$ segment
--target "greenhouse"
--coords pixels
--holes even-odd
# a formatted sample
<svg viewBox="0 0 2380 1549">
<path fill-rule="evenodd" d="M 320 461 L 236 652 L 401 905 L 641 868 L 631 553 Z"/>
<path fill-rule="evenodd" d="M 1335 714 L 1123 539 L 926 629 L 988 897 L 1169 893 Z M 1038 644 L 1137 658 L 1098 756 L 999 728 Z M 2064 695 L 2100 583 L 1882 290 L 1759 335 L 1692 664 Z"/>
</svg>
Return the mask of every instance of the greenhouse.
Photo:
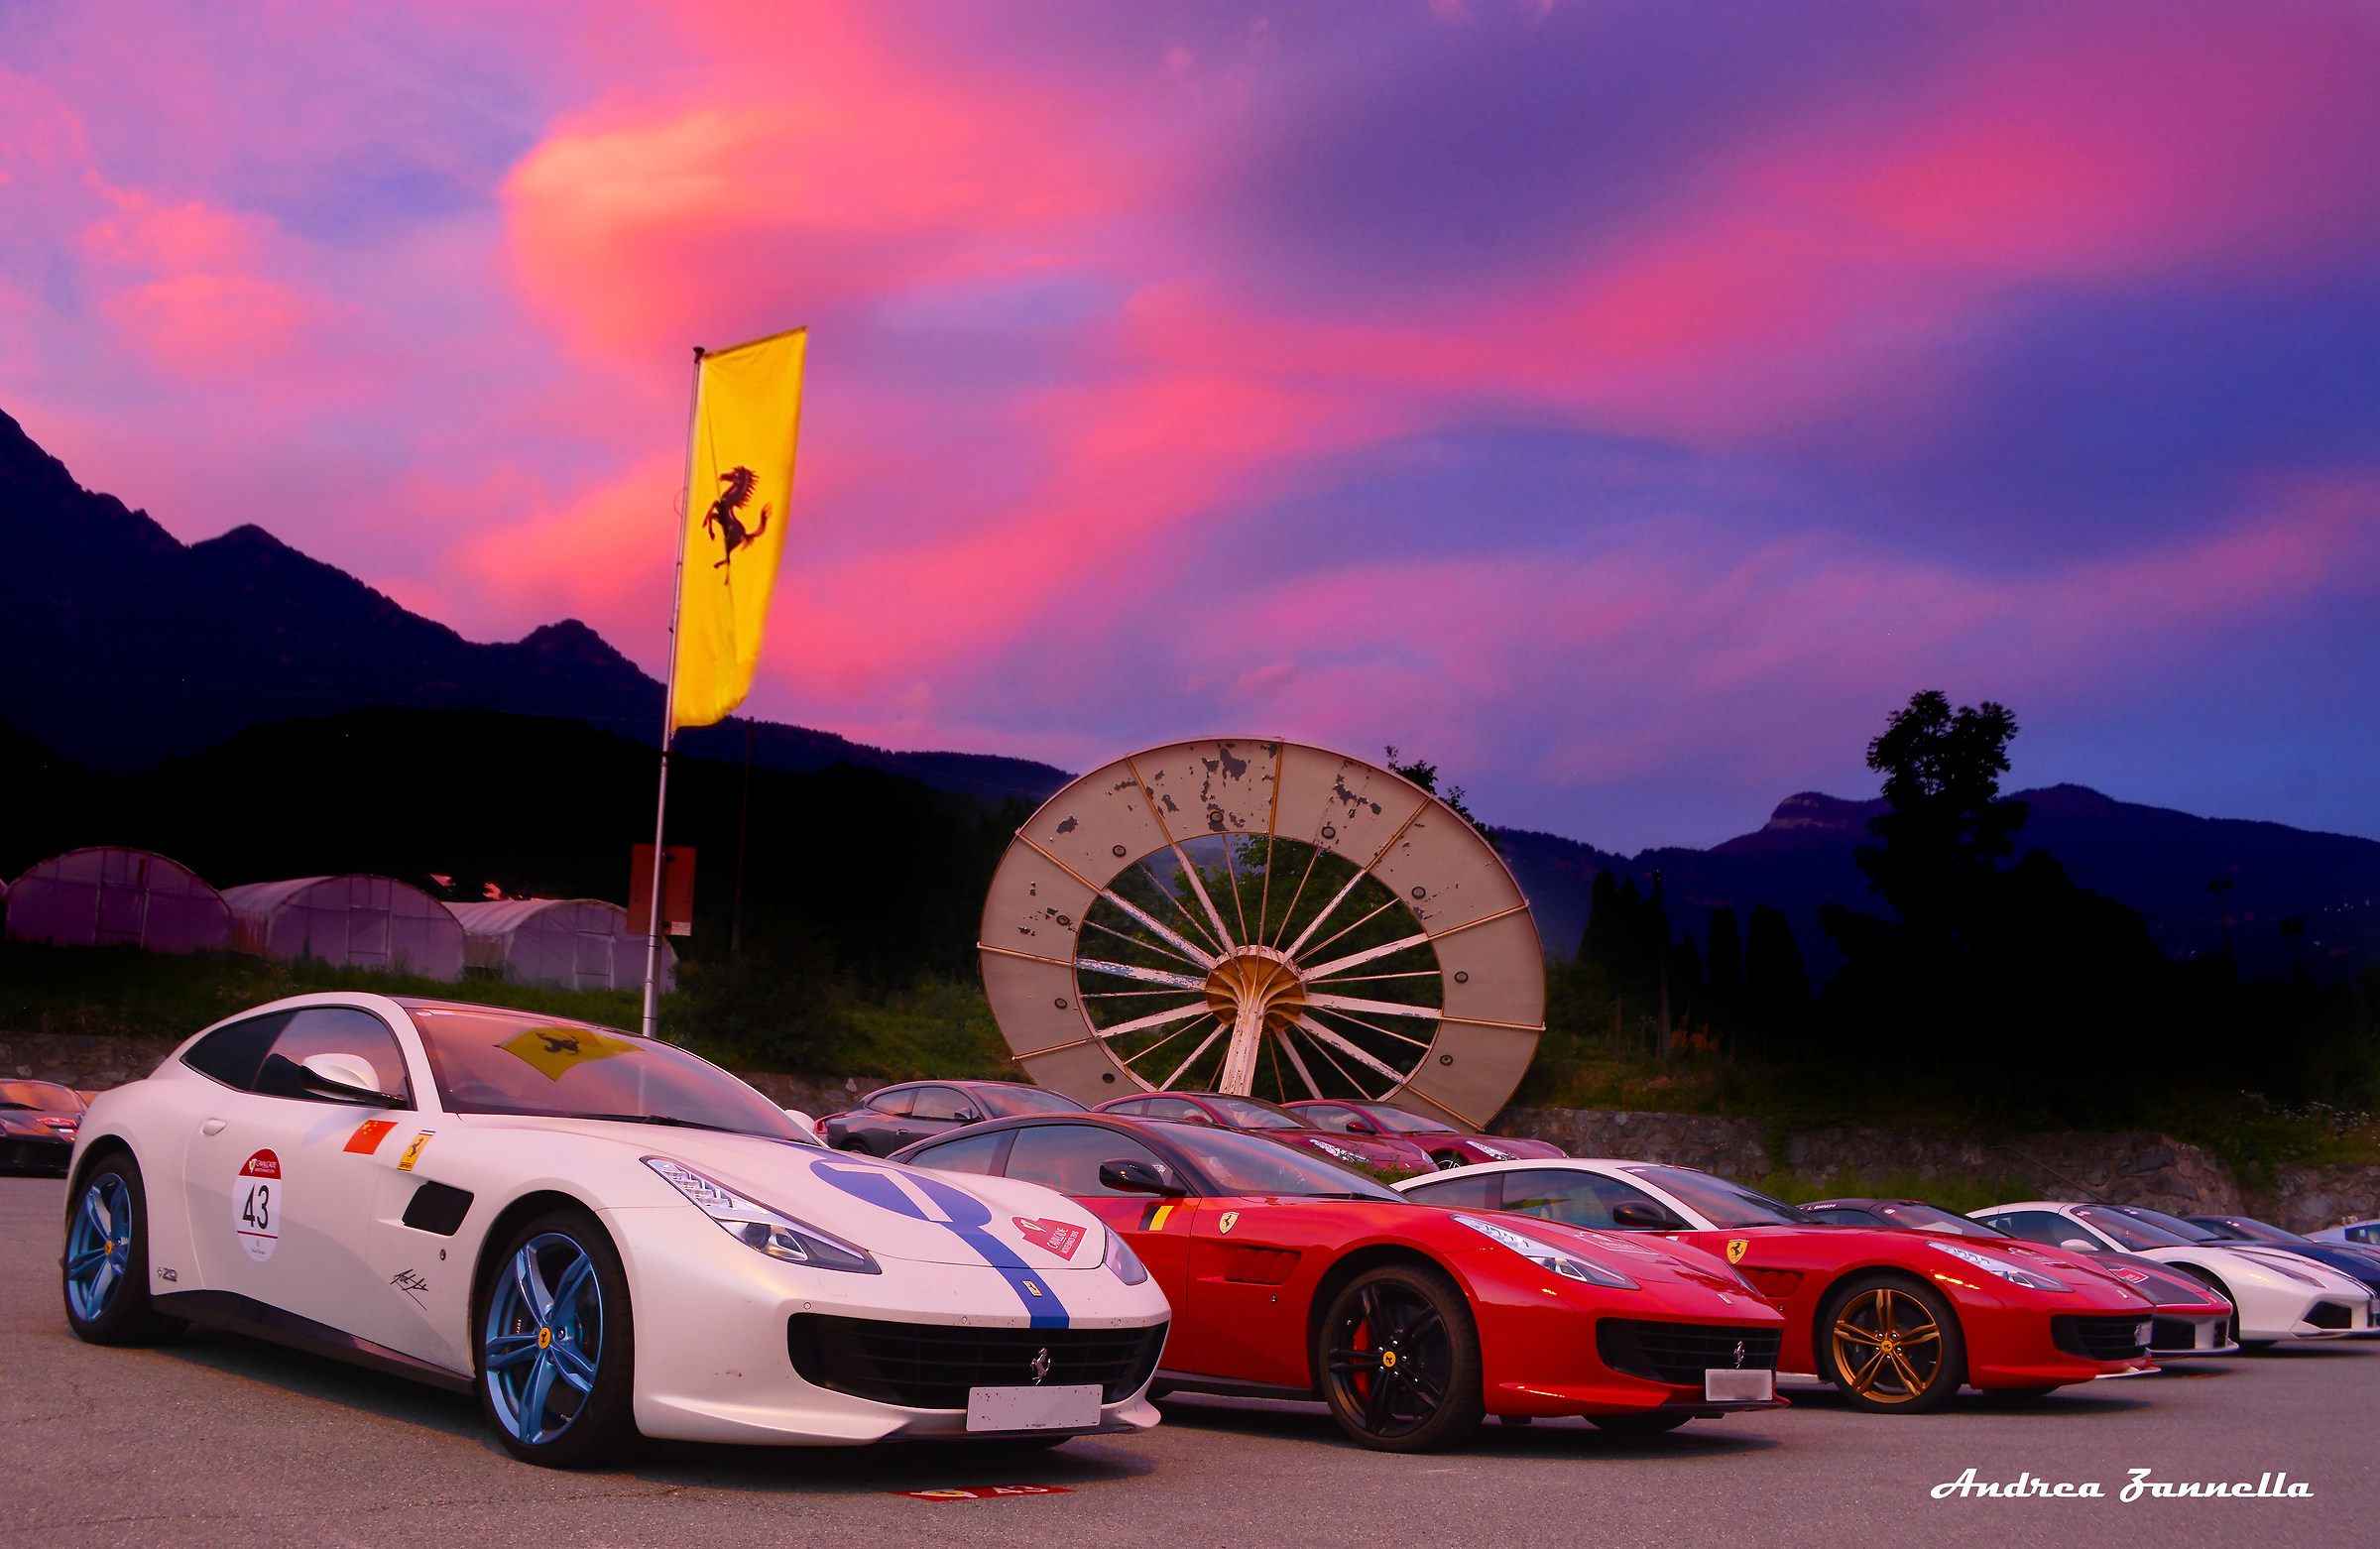
<svg viewBox="0 0 2380 1549">
<path fill-rule="evenodd" d="M 511 982 L 573 989 L 637 989 L 644 985 L 648 936 L 632 931 L 626 909 L 613 903 L 584 899 L 509 899 L 449 905 L 465 932 L 465 964 L 472 969 L 497 975 Z M 675 955 L 665 939 L 660 951 L 660 989 L 673 990 Z"/>
<path fill-rule="evenodd" d="M 275 959 L 313 961 L 403 972 L 450 982 L 462 978 L 465 933 L 447 905 L 418 889 L 389 877 L 341 875 L 247 885 L 226 890 L 222 895 L 231 910 L 234 947 Z"/>
<path fill-rule="evenodd" d="M 232 919 L 224 897 L 191 871 L 167 857 L 142 850 L 96 847 L 76 850 L 39 862 L 5 890 L 6 933 L 10 938 L 60 945 L 133 945 L 161 953 L 225 948 L 232 946 Z"/>
</svg>

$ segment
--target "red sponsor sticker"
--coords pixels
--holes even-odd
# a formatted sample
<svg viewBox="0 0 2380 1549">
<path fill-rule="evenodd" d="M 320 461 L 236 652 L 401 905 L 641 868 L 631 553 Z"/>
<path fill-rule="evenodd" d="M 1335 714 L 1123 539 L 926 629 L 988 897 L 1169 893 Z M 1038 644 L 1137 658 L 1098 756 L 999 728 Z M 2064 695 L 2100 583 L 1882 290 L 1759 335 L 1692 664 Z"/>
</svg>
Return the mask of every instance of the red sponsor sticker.
<svg viewBox="0 0 2380 1549">
<path fill-rule="evenodd" d="M 1070 1488 L 1032 1485 L 898 1491 L 888 1492 L 897 1496 L 933 1501 L 990 1499 L 1007 1496 L 1039 1495 L 1075 1492 Z"/>
<path fill-rule="evenodd" d="M 1067 1223 L 1047 1220 L 1028 1220 L 1024 1218 L 1012 1218 L 1013 1224 L 1024 1239 L 1069 1261 L 1085 1238 L 1084 1228 Z"/>
<path fill-rule="evenodd" d="M 280 1164 L 276 1153 L 269 1149 L 261 1149 L 250 1156 L 240 1170 L 239 1177 L 278 1179 L 282 1176 Z"/>
<path fill-rule="evenodd" d="M 362 1123 L 343 1148 L 347 1152 L 372 1155 L 385 1135 L 397 1126 L 395 1121 L 375 1120 Z"/>
</svg>

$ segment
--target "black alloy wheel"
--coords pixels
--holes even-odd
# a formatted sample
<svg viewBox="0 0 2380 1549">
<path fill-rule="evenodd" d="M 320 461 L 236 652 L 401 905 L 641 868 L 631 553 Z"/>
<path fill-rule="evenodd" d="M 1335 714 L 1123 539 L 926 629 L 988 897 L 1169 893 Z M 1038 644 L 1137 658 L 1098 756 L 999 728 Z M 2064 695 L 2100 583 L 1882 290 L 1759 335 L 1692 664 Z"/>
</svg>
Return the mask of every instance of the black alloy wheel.
<svg viewBox="0 0 2380 1549">
<path fill-rule="evenodd" d="M 1465 1296 L 1443 1272 L 1417 1265 L 1389 1264 L 1361 1273 L 1337 1293 L 1324 1319 L 1317 1343 L 1323 1393 L 1343 1431 L 1366 1447 L 1388 1452 L 1425 1452 L 1460 1443 L 1478 1427 L 1485 1413 L 1478 1329 Z"/>
</svg>

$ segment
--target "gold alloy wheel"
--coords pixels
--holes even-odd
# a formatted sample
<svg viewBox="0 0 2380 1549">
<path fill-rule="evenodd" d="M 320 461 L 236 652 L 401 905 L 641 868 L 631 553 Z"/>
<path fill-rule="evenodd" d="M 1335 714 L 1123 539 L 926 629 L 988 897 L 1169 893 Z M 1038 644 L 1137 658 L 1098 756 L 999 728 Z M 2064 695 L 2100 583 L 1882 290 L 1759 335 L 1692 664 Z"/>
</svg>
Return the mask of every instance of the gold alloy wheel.
<svg viewBox="0 0 2380 1549">
<path fill-rule="evenodd" d="M 1911 1403 L 1927 1395 L 1941 1372 L 1943 1357 L 1942 1330 L 1922 1300 L 1905 1290 L 1881 1286 L 1854 1294 L 1837 1309 L 1832 1332 L 1833 1359 L 1844 1383 L 1853 1394 L 1872 1403 L 1890 1405 Z"/>
</svg>

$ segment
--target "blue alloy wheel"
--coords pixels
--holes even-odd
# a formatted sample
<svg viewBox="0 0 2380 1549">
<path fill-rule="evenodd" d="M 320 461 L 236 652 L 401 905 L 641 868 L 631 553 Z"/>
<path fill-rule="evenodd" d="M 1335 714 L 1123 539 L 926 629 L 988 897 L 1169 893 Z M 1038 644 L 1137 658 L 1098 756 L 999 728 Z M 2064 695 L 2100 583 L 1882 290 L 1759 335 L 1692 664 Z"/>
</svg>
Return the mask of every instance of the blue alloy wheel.
<svg viewBox="0 0 2380 1549">
<path fill-rule="evenodd" d="M 85 1323 L 95 1323 L 108 1311 L 128 1273 L 133 1245 L 133 1231 L 130 1192 L 119 1175 L 109 1170 L 98 1175 L 87 1188 L 69 1231 L 64 1269 L 66 1294 L 73 1314 Z"/>
<path fill-rule="evenodd" d="M 595 1260 L 582 1245 L 562 1233 L 547 1232 L 532 1238 L 518 1250 L 489 1301 L 482 1346 L 486 1392 L 499 1423 L 519 1442 L 536 1448 L 558 1441 L 580 1416 L 593 1389 L 601 1362 L 604 1333 L 603 1297 Z"/>
</svg>

